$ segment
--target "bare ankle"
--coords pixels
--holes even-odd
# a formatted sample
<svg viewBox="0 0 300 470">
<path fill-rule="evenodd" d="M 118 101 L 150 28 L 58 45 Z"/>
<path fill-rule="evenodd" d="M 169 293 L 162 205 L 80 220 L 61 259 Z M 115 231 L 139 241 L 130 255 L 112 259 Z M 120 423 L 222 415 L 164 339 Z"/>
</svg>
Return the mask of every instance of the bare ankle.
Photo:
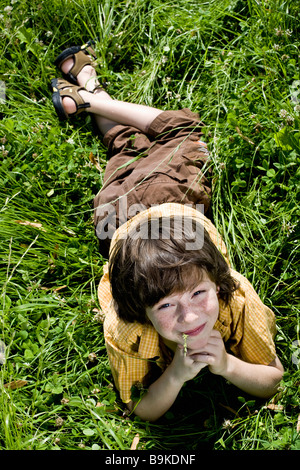
<svg viewBox="0 0 300 470">
<path fill-rule="evenodd" d="M 89 91 L 93 91 L 99 84 L 96 74 L 96 72 L 94 68 L 90 65 L 85 65 L 80 71 L 77 76 L 77 81 L 79 86 L 81 86 L 85 88 Z M 74 64 L 74 61 L 72 57 L 70 57 L 63 62 L 61 66 L 61 69 L 64 74 L 67 74 L 72 68 Z"/>
</svg>

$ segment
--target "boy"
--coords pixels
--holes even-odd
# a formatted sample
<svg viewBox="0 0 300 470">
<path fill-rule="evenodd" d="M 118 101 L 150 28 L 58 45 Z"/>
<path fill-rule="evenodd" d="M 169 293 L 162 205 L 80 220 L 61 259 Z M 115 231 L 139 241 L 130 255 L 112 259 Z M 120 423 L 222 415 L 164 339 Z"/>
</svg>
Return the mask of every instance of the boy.
<svg viewBox="0 0 300 470">
<path fill-rule="evenodd" d="M 274 315 L 261 301 L 248 281 L 230 268 L 226 248 L 216 229 L 200 208 L 208 214 L 211 190 L 205 174 L 209 160 L 206 144 L 202 140 L 202 125 L 197 115 L 187 110 L 165 112 L 154 108 L 114 100 L 99 86 L 87 45 L 67 49 L 56 60 L 57 65 L 69 81 L 57 79 L 53 80 L 53 103 L 60 118 L 65 119 L 84 110 L 92 113 L 108 147 L 108 161 L 102 189 L 94 199 L 96 233 L 100 241 L 100 251 L 105 256 L 109 255 L 99 287 L 99 301 L 105 315 L 104 334 L 113 377 L 121 398 L 128 408 L 144 420 L 155 421 L 171 407 L 185 382 L 194 378 L 206 366 L 214 374 L 220 375 L 241 389 L 256 396 L 268 398 L 275 393 L 283 374 L 283 368 L 276 355 L 274 343 L 275 325 Z M 132 387 L 141 385 L 146 389 L 144 395 L 136 402 L 132 397 Z"/>
</svg>

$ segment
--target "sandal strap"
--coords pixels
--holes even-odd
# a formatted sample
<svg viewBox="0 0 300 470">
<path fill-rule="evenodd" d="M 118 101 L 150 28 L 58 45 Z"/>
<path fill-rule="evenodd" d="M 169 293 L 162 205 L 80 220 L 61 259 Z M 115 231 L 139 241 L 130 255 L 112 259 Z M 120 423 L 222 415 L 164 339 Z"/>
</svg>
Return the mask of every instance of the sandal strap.
<svg viewBox="0 0 300 470">
<path fill-rule="evenodd" d="M 84 66 L 88 65 L 92 65 L 94 60 L 88 55 L 83 51 L 79 51 L 78 53 L 74 54 L 73 58 L 74 60 L 74 64 L 70 70 L 67 74 L 63 74 L 65 75 L 74 82 L 77 83 L 77 77 L 80 72 Z"/>
<path fill-rule="evenodd" d="M 98 90 L 101 91 L 105 91 L 105 90 L 102 86 L 98 85 L 94 86 L 96 87 L 90 92 L 92 93 L 96 93 L 94 92 Z"/>
<path fill-rule="evenodd" d="M 68 97 L 72 99 L 76 106 L 76 111 L 68 115 L 68 117 L 74 116 L 80 113 L 91 106 L 89 102 L 85 102 L 81 95 L 79 93 L 80 89 L 86 91 L 85 87 L 80 87 L 70 83 L 63 79 L 53 79 L 51 83 L 54 93 L 59 93 L 60 98 L 61 102 L 64 97 Z"/>
<path fill-rule="evenodd" d="M 54 60 L 54 64 L 61 70 L 61 64 L 68 58 L 72 57 L 74 61 L 73 65 L 69 72 L 65 74 L 63 74 L 64 78 L 74 84 L 77 84 L 77 75 L 82 69 L 85 65 L 92 65 L 96 57 L 95 52 L 90 45 L 95 44 L 95 41 L 91 40 L 85 44 L 81 46 L 72 46 L 66 49 Z"/>
</svg>

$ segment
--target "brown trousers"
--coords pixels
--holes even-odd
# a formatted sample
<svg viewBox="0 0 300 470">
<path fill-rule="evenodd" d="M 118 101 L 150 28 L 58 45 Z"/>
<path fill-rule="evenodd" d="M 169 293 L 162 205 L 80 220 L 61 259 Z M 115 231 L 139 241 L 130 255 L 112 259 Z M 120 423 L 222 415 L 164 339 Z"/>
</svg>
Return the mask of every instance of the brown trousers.
<svg viewBox="0 0 300 470">
<path fill-rule="evenodd" d="M 103 186 L 94 199 L 94 221 L 96 234 L 100 241 L 99 248 L 100 252 L 104 257 L 108 257 L 109 246 L 114 231 L 122 224 L 139 212 L 152 206 L 168 202 L 173 202 L 192 205 L 203 204 L 205 213 L 209 210 L 211 190 L 207 176 L 209 172 L 207 161 L 210 157 L 205 144 L 201 141 L 203 124 L 199 119 L 198 115 L 187 109 L 177 111 L 164 111 L 154 119 L 146 135 L 134 127 L 117 125 L 105 134 L 104 143 L 108 149 L 108 161 L 105 173 Z"/>
</svg>

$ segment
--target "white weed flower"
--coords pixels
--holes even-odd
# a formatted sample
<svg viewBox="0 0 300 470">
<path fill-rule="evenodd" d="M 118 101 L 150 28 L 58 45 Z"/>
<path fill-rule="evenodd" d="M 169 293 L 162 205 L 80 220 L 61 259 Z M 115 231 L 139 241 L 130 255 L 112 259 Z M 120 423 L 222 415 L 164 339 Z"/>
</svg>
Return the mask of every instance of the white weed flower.
<svg viewBox="0 0 300 470">
<path fill-rule="evenodd" d="M 281 118 L 285 118 L 287 115 L 288 114 L 286 110 L 285 109 L 281 109 L 279 113 L 279 115 Z"/>
<path fill-rule="evenodd" d="M 88 357 L 89 361 L 91 362 L 95 362 L 97 360 L 97 356 L 96 353 L 93 352 L 89 354 Z"/>
<path fill-rule="evenodd" d="M 294 123 L 294 117 L 289 115 L 286 117 L 286 121 L 287 125 L 293 125 Z"/>
<path fill-rule="evenodd" d="M 230 420 L 229 419 L 225 419 L 222 426 L 223 429 L 227 429 L 231 428 L 232 425 Z"/>
<path fill-rule="evenodd" d="M 57 418 L 56 418 L 55 422 L 55 426 L 58 427 L 60 427 L 64 424 L 64 420 L 60 417 L 59 417 Z"/>
</svg>

